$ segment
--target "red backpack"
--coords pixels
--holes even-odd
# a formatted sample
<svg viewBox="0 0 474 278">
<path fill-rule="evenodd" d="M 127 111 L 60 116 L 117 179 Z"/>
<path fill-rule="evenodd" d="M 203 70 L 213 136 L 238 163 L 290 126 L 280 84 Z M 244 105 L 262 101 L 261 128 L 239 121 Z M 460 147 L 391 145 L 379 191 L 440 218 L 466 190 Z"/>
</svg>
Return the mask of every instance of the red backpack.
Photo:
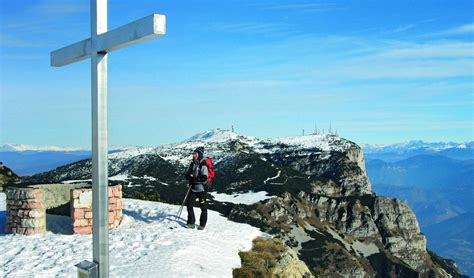
<svg viewBox="0 0 474 278">
<path fill-rule="evenodd" d="M 204 160 L 204 164 L 207 166 L 208 170 L 208 177 L 207 182 L 210 183 L 212 182 L 215 177 L 215 170 L 214 172 L 213 167 L 212 158 L 210 157 L 206 157 Z"/>
</svg>

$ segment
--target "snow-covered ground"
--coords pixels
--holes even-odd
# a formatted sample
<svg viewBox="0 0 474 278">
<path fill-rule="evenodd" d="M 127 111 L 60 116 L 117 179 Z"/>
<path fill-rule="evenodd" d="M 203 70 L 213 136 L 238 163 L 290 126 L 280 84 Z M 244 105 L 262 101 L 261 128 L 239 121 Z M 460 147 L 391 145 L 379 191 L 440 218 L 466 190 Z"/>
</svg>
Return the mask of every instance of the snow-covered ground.
<svg viewBox="0 0 474 278">
<path fill-rule="evenodd" d="M 214 211 L 209 211 L 208 225 L 204 231 L 185 229 L 181 225 L 186 217 L 185 209 L 179 222 L 174 221 L 174 216 L 180 207 L 161 203 L 128 199 L 124 199 L 124 220 L 120 227 L 110 232 L 110 277 L 232 277 L 232 269 L 240 266 L 239 250 L 247 250 L 251 248 L 251 242 L 255 237 L 263 235 L 258 229 L 245 224 L 231 222 Z M 6 235 L 0 232 L 0 277 L 75 277 L 77 271 L 74 265 L 83 260 L 92 260 L 92 236 L 56 234 L 49 232 L 42 235 L 28 236 Z M 0 213 L 5 211 L 5 195 L 0 192 Z M 5 224 L 5 216 L 1 213 L 0 222 Z M 198 218 L 201 210 L 195 209 Z"/>
<path fill-rule="evenodd" d="M 208 193 L 213 196 L 217 201 L 223 202 L 227 202 L 237 204 L 243 204 L 250 205 L 258 202 L 264 200 L 272 198 L 272 196 L 268 196 L 266 191 L 252 192 L 251 191 L 244 193 L 233 194 L 229 194 L 213 192 Z"/>
</svg>

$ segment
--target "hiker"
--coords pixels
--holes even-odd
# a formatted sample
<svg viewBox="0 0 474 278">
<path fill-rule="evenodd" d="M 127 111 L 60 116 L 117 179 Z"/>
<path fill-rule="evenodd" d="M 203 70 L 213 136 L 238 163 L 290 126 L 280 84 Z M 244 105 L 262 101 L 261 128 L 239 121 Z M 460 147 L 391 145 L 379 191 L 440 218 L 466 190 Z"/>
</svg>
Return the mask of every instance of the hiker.
<svg viewBox="0 0 474 278">
<path fill-rule="evenodd" d="M 208 168 L 205 162 L 204 153 L 204 147 L 199 147 L 194 150 L 193 155 L 193 160 L 185 174 L 185 178 L 189 181 L 189 186 L 191 186 L 189 193 L 185 202 L 187 207 L 188 215 L 187 223 L 185 227 L 195 229 L 195 217 L 193 207 L 194 200 L 198 198 L 201 210 L 200 221 L 198 229 L 202 230 L 205 228 L 207 220 L 206 192 L 206 187 L 208 179 Z"/>
</svg>

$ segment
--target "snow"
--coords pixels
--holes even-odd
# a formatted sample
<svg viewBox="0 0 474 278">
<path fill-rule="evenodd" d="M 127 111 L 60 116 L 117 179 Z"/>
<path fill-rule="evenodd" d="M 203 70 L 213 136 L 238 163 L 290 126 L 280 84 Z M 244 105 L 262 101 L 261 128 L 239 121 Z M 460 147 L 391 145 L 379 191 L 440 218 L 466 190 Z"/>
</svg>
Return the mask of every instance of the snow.
<svg viewBox="0 0 474 278">
<path fill-rule="evenodd" d="M 265 185 L 268 181 L 276 179 L 279 177 L 280 177 L 281 171 L 282 170 L 279 170 L 276 176 L 269 178 L 267 178 L 264 182 Z"/>
<path fill-rule="evenodd" d="M 61 183 L 66 184 L 79 183 L 88 182 L 92 182 L 92 179 L 85 179 L 83 180 L 66 180 L 61 182 Z"/>
<path fill-rule="evenodd" d="M 128 175 L 124 174 L 118 174 L 120 175 L 116 175 L 108 178 L 109 180 L 118 181 L 123 181 L 127 179 L 128 179 Z"/>
<path fill-rule="evenodd" d="M 209 211 L 209 218 L 207 227 L 204 231 L 185 229 L 178 224 L 183 224 L 186 217 L 186 209 L 178 223 L 173 219 L 180 206 L 169 205 L 161 203 L 128 199 L 124 199 L 124 220 L 119 228 L 111 231 L 109 236 L 110 264 L 110 277 L 232 277 L 232 269 L 240 266 L 240 259 L 237 253 L 241 250 L 250 250 L 253 239 L 258 236 L 267 236 L 250 225 L 231 222 L 214 211 Z M 42 235 L 28 236 L 0 234 L 0 277 L 75 277 L 77 272 L 74 265 L 84 260 L 92 261 L 92 236 L 56 234 L 49 231 Z M 4 194 L 0 192 L 0 211 L 5 209 Z M 200 213 L 199 209 L 195 209 L 198 218 Z"/>
<path fill-rule="evenodd" d="M 237 168 L 237 172 L 242 173 L 248 169 L 249 169 L 253 166 L 250 164 L 248 164 L 244 166 L 238 169 Z"/>
<path fill-rule="evenodd" d="M 298 136 L 277 138 L 267 139 L 261 140 L 262 143 L 277 144 L 283 144 L 300 148 L 307 149 L 311 149 L 315 148 L 319 149 L 323 151 L 341 151 L 350 146 L 350 143 L 344 140 L 338 136 L 333 134 L 310 134 L 312 135 Z"/>
<path fill-rule="evenodd" d="M 364 243 L 359 241 L 355 241 L 352 245 L 353 248 L 365 257 L 367 257 L 373 254 L 378 253 L 380 252 L 379 248 L 373 243 Z"/>
<path fill-rule="evenodd" d="M 116 159 L 131 158 L 139 155 L 152 153 L 156 153 L 156 148 L 154 147 L 133 147 L 121 152 L 113 153 L 108 155 L 109 159 Z"/>
<path fill-rule="evenodd" d="M 38 146 L 19 144 L 5 144 L 0 146 L 0 151 L 12 152 L 17 151 L 70 151 L 80 151 L 85 149 L 78 147 L 73 147 L 51 146 Z"/>
<path fill-rule="evenodd" d="M 197 134 L 186 140 L 184 142 L 198 141 L 215 142 L 224 142 L 230 140 L 237 139 L 240 135 L 236 133 L 228 130 L 217 129 L 213 129 L 213 130 L 206 131 L 202 133 Z"/>
<path fill-rule="evenodd" d="M 333 237 L 335 239 L 339 241 L 345 246 L 346 250 L 350 251 L 352 249 L 357 252 L 361 255 L 365 257 L 367 257 L 373 254 L 378 253 L 380 252 L 379 248 L 373 243 L 364 243 L 357 240 L 356 240 L 351 243 L 350 243 L 344 239 L 335 231 L 329 228 L 327 230 Z"/>
<path fill-rule="evenodd" d="M 250 192 L 234 194 L 231 195 L 222 193 L 212 192 L 208 193 L 211 194 L 215 199 L 216 200 L 222 202 L 227 202 L 237 204 L 244 204 L 249 205 L 268 199 L 272 198 L 272 196 L 268 196 L 266 191 L 262 191 L 256 192 L 248 191 Z"/>
<path fill-rule="evenodd" d="M 429 150 L 434 152 L 438 152 L 449 149 L 456 148 L 468 148 L 469 143 L 441 142 L 426 142 L 419 140 L 410 141 L 388 145 L 384 145 L 378 144 L 379 145 L 361 144 L 361 146 L 365 153 L 371 154 L 374 153 L 388 153 L 392 152 L 399 153 L 404 153 L 408 151 L 419 150 Z"/>
<path fill-rule="evenodd" d="M 159 181 L 155 178 L 150 176 L 145 175 L 141 177 L 134 176 L 132 175 L 123 174 L 119 174 L 108 178 L 110 179 L 108 180 L 119 181 L 126 181 L 130 179 L 142 179 L 152 181 L 157 181 L 162 184 L 164 185 L 168 185 L 167 183 Z M 66 184 L 79 183 L 89 182 L 93 181 L 90 179 L 85 179 L 83 180 L 68 180 L 62 181 L 62 183 Z M 130 183 L 128 186 L 131 187 L 132 187 Z"/>
<path fill-rule="evenodd" d="M 286 236 L 289 238 L 291 237 L 294 238 L 298 243 L 298 247 L 297 245 L 294 249 L 298 252 L 302 249 L 302 243 L 309 242 L 307 241 L 313 240 L 313 238 L 307 234 L 303 228 L 299 226 L 292 225 L 291 228 L 290 234 Z"/>
</svg>

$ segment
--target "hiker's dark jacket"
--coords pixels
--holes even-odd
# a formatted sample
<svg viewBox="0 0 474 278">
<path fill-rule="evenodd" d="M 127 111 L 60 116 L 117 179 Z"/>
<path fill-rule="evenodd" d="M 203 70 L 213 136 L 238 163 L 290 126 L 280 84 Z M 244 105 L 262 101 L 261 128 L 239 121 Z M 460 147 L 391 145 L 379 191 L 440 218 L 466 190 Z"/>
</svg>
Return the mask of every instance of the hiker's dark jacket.
<svg viewBox="0 0 474 278">
<path fill-rule="evenodd" d="M 198 161 L 193 161 L 188 168 L 188 169 L 185 174 L 185 178 L 190 182 L 191 186 L 191 190 L 194 192 L 204 192 L 205 190 L 205 185 L 207 184 L 208 174 L 208 169 L 204 160 Z M 193 174 L 193 177 L 191 177 L 191 174 Z"/>
</svg>

